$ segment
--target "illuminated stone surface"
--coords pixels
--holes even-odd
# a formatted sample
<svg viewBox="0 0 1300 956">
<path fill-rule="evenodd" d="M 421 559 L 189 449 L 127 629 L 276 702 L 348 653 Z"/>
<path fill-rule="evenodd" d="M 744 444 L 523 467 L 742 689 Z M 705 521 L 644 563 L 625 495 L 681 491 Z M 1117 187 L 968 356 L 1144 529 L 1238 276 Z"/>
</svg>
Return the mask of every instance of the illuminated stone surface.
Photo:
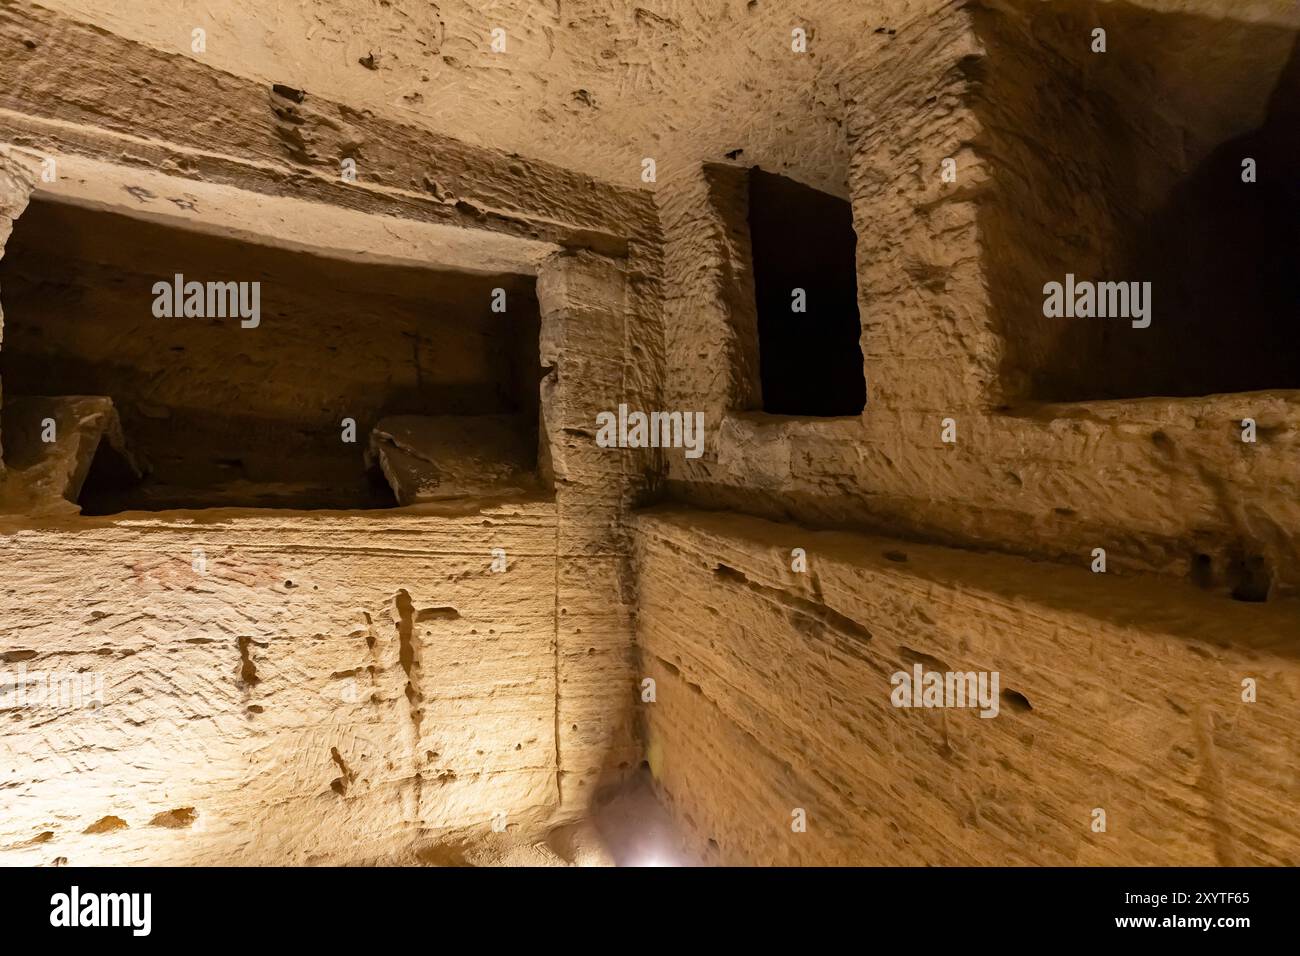
<svg viewBox="0 0 1300 956">
<path fill-rule="evenodd" d="M 192 10 L 138 0 L 18 0 L 0 7 L 0 263 L 5 472 L 0 500 L 0 863 L 546 864 L 626 862 L 952 864 L 1297 864 L 1300 860 L 1299 381 L 1259 285 L 1221 328 L 1168 290 L 1216 265 L 1168 251 L 1245 148 L 1260 154 L 1260 185 L 1294 162 L 1297 10 L 1289 0 L 1095 2 L 829 0 L 805 11 L 774 0 L 478 4 L 465 0 L 349 5 L 214 0 Z M 814 418 L 763 414 L 746 169 L 758 165 L 852 204 L 867 405 L 861 416 Z M 1155 281 L 1155 320 L 1147 331 L 1044 319 L 1038 290 L 1066 275 Z M 999 716 L 892 707 L 890 675 L 916 665 L 1000 674 Z M 262 281 L 262 322 L 153 317 L 151 286 L 182 269 L 197 280 Z M 705 453 L 596 447 L 596 415 L 619 407 L 705 413 Z M 137 488 L 95 451 L 122 448 L 148 472 Z M 475 417 L 523 424 L 475 444 Z M 53 408 L 61 436 L 46 447 L 39 434 Z M 1107 30 L 1107 53 L 1089 50 L 1094 28 Z"/>
</svg>

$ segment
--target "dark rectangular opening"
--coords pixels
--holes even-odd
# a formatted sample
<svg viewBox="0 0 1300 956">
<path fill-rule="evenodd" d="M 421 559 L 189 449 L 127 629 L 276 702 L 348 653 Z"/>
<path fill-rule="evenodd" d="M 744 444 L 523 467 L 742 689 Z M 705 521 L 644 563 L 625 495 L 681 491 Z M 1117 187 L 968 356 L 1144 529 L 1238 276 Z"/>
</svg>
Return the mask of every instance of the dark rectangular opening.
<svg viewBox="0 0 1300 956">
<path fill-rule="evenodd" d="M 536 471 L 540 321 L 533 276 L 481 275 L 347 260 L 269 246 L 36 198 L 16 223 L 0 264 L 5 326 L 0 365 L 7 402 L 25 396 L 107 395 L 115 405 L 126 441 L 146 469 L 142 478 L 128 477 L 116 460 L 94 461 L 78 500 L 86 514 L 214 506 L 361 509 L 473 494 L 527 485 Z M 174 284 L 177 273 L 190 282 L 259 284 L 257 325 L 239 315 L 158 317 L 156 283 Z"/>
<path fill-rule="evenodd" d="M 985 242 L 989 290 L 1003 338 L 1002 390 L 1007 404 L 1190 396 L 1300 387 L 1300 336 L 1295 333 L 1300 242 L 1300 49 L 1294 27 L 1183 13 L 1163 13 L 1095 0 L 1014 1 L 975 10 L 977 28 L 990 55 L 981 71 L 983 123 L 990 131 L 1015 130 L 997 144 L 998 169 L 1008 171 L 997 202 L 984 204 L 980 226 Z"/>
<path fill-rule="evenodd" d="M 856 279 L 856 241 L 850 203 L 784 177 L 753 168 L 749 177 L 749 223 L 753 259 L 763 411 L 775 414 L 830 417 L 856 415 L 864 410 L 866 397 Z"/>
</svg>

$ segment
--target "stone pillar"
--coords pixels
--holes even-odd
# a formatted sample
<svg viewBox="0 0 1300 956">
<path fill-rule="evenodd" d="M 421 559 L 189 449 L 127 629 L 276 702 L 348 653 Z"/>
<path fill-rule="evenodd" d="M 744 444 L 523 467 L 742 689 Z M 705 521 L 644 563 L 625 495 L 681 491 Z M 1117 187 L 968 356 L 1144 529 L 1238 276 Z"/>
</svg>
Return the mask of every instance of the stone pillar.
<svg viewBox="0 0 1300 956">
<path fill-rule="evenodd" d="M 718 427 L 729 412 L 761 409 L 756 308 L 748 220 L 748 169 L 704 163 L 661 187 L 658 194 L 665 235 L 665 341 L 666 361 L 665 401 L 669 409 L 702 410 L 707 421 L 705 460 L 716 459 Z M 668 456 L 673 478 L 686 467 L 680 456 Z"/>
<path fill-rule="evenodd" d="M 623 267 L 613 260 L 586 252 L 560 253 L 545 262 L 537 280 L 541 314 L 541 363 L 548 370 L 541 386 L 543 475 L 554 483 L 558 513 L 555 629 L 556 695 L 556 755 L 561 821 L 581 817 L 599 786 L 617 781 L 640 760 L 632 724 L 637 681 L 634 667 L 630 553 L 625 517 L 642 489 L 652 462 L 646 451 L 598 447 L 596 417 L 602 411 L 616 412 L 621 401 L 637 406 L 637 389 L 628 387 L 626 338 L 630 280 Z"/>
<path fill-rule="evenodd" d="M 868 385 L 867 428 L 888 437 L 901 426 L 891 418 L 901 412 L 930 418 L 988 406 L 997 390 L 1001 345 L 989 311 L 977 214 L 988 171 L 971 144 L 981 127 L 970 102 L 982 51 L 967 10 L 947 5 L 900 28 L 896 36 L 852 66 L 845 84 L 845 113 L 850 152 L 849 186 L 856 229 L 861 339 Z M 957 180 L 947 183 L 942 175 L 945 159 L 954 160 Z"/>
</svg>

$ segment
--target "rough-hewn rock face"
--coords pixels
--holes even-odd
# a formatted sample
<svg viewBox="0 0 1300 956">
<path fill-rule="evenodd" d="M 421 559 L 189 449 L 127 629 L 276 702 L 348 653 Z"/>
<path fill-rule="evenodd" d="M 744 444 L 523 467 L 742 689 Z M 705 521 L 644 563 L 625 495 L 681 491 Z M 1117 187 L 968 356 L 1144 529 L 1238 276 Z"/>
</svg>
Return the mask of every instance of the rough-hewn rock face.
<svg viewBox="0 0 1300 956">
<path fill-rule="evenodd" d="M 1221 28 L 1243 39 L 1237 71 L 1217 59 L 1209 75 L 1226 88 L 1207 111 L 1183 101 L 1201 62 L 1201 37 L 1222 35 L 1211 8 L 1159 15 L 1117 5 L 989 3 L 922 13 L 842 68 L 868 403 L 861 419 L 778 418 L 754 412 L 752 368 L 743 361 L 756 335 L 745 247 L 732 238 L 744 222 L 743 192 L 717 189 L 709 168 L 660 188 L 665 236 L 666 395 L 681 406 L 725 411 L 702 460 L 667 455 L 670 494 L 697 505 L 1053 559 L 1079 570 L 1060 579 L 1103 606 L 1113 599 L 1086 572 L 1104 548 L 1116 602 L 1136 572 L 1157 572 L 1177 581 L 1164 598 L 1191 618 L 1204 612 L 1196 586 L 1215 595 L 1223 640 L 1249 627 L 1256 609 L 1230 600 L 1287 599 L 1259 636 L 1294 649 L 1293 597 L 1299 581 L 1295 391 L 1164 398 L 1159 375 L 1128 399 L 1039 405 L 1040 382 L 1115 381 L 1086 330 L 1044 322 L 1042 283 L 1115 266 L 1131 236 L 1213 147 L 1264 121 L 1295 39 L 1294 19 L 1252 24 L 1249 13 Z M 774 579 L 807 533 L 786 525 L 787 553 L 768 564 L 731 564 L 757 588 L 698 573 L 699 598 L 683 599 L 691 562 L 723 564 L 720 538 L 690 531 L 715 519 L 677 515 L 669 533 L 650 523 L 639 566 L 639 634 L 647 671 L 676 689 L 648 708 L 649 744 L 678 817 L 729 861 L 911 862 L 1016 862 L 990 831 L 1050 827 L 1039 815 L 1068 821 L 1020 861 L 1230 861 L 1252 853 L 1253 814 L 1277 820 L 1268 787 L 1295 788 L 1295 769 L 1263 732 L 1252 746 L 1272 768 L 1260 791 L 1237 794 L 1228 810 L 1215 790 L 1220 757 L 1203 749 L 1192 786 L 1215 831 L 1179 795 L 1124 846 L 1093 854 L 1086 817 L 1023 805 L 976 769 L 969 783 L 945 765 L 942 782 L 906 768 L 924 756 L 893 732 L 867 764 L 840 765 L 850 741 L 862 749 L 898 716 L 879 700 L 858 707 L 848 688 L 894 663 L 866 662 L 830 690 L 828 725 L 792 727 L 790 716 L 821 705 L 828 682 L 804 627 L 772 613 Z M 893 581 L 857 579 L 834 610 L 871 629 L 895 604 Z M 974 600 L 939 646 L 1000 628 L 1019 637 L 1040 624 L 1006 620 L 998 603 Z M 789 838 L 790 790 L 804 786 L 832 808 L 822 842 Z M 910 795 L 880 817 L 856 800 L 879 785 L 892 797 L 919 780 L 948 807 L 924 814 Z M 1092 774 L 1083 789 L 1124 792 L 1124 781 L 1099 775 L 1065 743 L 1061 777 Z M 920 584 L 915 619 L 890 623 L 903 646 L 935 618 L 932 587 Z M 1015 767 L 1001 718 L 970 730 L 972 740 Z M 1295 832 L 1284 830 L 1254 861 L 1295 861 Z M 1096 736 L 1128 705 L 1108 695 L 1097 699 Z M 1153 698 L 1171 688 L 1164 673 L 1148 672 L 1130 693 Z M 1109 29 L 1110 53 L 1092 58 L 1087 41 L 1098 22 Z M 1164 647 L 1169 637 L 1155 621 L 1135 625 L 1142 639 Z M 1203 687 L 1201 654 L 1184 655 L 1185 681 Z M 718 798 L 714 768 L 726 759 L 736 785 Z M 1176 336 L 1181 313 L 1157 308 L 1157 321 Z M 777 683 L 771 669 L 791 659 L 807 666 Z M 1294 741 L 1297 728 L 1283 709 L 1273 730 Z M 1180 828 L 1194 847 L 1184 853 L 1162 835 Z M 1243 443 L 1243 419 L 1251 419 L 1268 437 Z M 820 620 L 820 595 L 791 616 Z M 1008 814 L 1014 822 L 981 827 L 979 814 Z M 1215 737 L 1196 718 L 1178 733 Z M 998 564 L 1009 577 L 1033 573 L 1030 565 Z M 1084 685 L 1090 679 L 1087 660 L 1067 668 Z M 734 699 L 742 678 L 756 681 L 745 701 Z M 1221 706 L 1240 699 L 1226 675 Z M 1292 695 L 1294 675 L 1283 669 L 1280 688 Z M 944 159 L 954 160 L 955 181 L 942 178 Z M 1110 364 L 1135 368 L 1120 349 Z M 1034 671 L 1029 646 L 1016 663 Z M 916 647 L 940 661 L 957 655 Z"/>
<path fill-rule="evenodd" d="M 525 437 L 535 421 L 515 416 L 490 415 L 468 416 L 404 416 L 381 419 L 371 433 L 368 453 L 379 464 L 400 505 L 457 498 L 523 493 L 536 485 L 535 466 L 523 452 L 530 450 Z"/>
<path fill-rule="evenodd" d="M 614 182 L 639 185 L 642 157 L 657 157 L 675 173 L 743 148 L 739 161 L 789 173 L 821 189 L 844 194 L 847 154 L 840 82 L 856 62 L 877 63 L 899 29 L 927 11 L 957 6 L 950 0 L 823 0 L 800 8 L 784 0 L 605 0 L 595 2 L 504 0 L 489 7 L 471 0 L 402 0 L 337 9 L 311 0 L 278 3 L 272 18 L 258 0 L 210 0 L 201 7 L 162 5 L 145 0 L 47 0 L 41 5 L 150 46 L 267 83 L 280 83 L 430 128 L 467 141 L 543 159 Z M 1125 0 L 1117 5 L 1146 10 L 1294 26 L 1290 0 Z M 791 29 L 805 26 L 812 56 L 790 56 Z M 493 28 L 506 29 L 506 54 L 492 51 Z M 192 51 L 194 28 L 207 30 L 205 53 Z"/>
<path fill-rule="evenodd" d="M 1160 240 L 1200 225 L 1206 183 L 1259 146 L 1263 185 L 1293 158 L 1296 11 L 1289 0 L 828 1 L 802 11 L 775 0 L 350 4 L 210 0 L 199 7 L 132 0 L 15 0 L 0 7 L 0 249 L 5 309 L 6 428 L 31 437 L 39 408 L 101 403 L 55 446 L 12 455 L 0 541 L 1 674 L 59 672 L 59 691 L 103 692 L 103 709 L 0 705 L 0 857 L 19 862 L 608 862 L 583 827 L 644 758 L 686 841 L 682 857 L 733 863 L 1298 863 L 1296 590 L 1300 582 L 1297 392 L 1263 293 L 1247 297 L 1269 379 L 1255 388 L 1249 360 L 1216 379 L 1203 364 L 1235 343 L 1186 335 L 1211 313 L 1163 291 L 1183 274 Z M 852 203 L 867 404 L 862 416 L 810 418 L 764 415 L 746 169 L 757 164 Z M 291 481 L 258 491 L 253 508 L 89 517 L 67 514 L 96 436 L 169 434 L 228 464 L 259 434 L 261 463 L 296 466 L 319 486 L 310 508 L 364 478 L 362 453 L 375 425 L 372 459 L 403 509 L 296 512 Z M 283 293 L 258 332 L 204 327 L 200 359 L 161 355 L 146 292 L 186 250 Z M 1157 280 L 1155 331 L 1045 322 L 1038 290 L 1064 275 Z M 1000 673 L 999 716 L 891 706 L 890 675 L 910 665 Z M 623 406 L 705 414 L 704 454 L 598 445 L 597 415 Z M 467 423 L 506 414 L 521 422 L 522 443 Z M 339 419 L 354 407 L 360 443 L 340 452 Z M 528 316 L 487 312 L 498 287 Z M 1108 30 L 1108 53 L 1089 51 L 1093 28 Z M 1167 345 L 1180 357 L 1146 376 Z"/>
<path fill-rule="evenodd" d="M 839 532 L 818 532 L 734 515 L 668 509 L 637 518 L 639 638 L 646 673 L 656 681 L 656 702 L 642 704 L 651 769 L 708 860 L 733 864 L 1294 865 L 1300 858 L 1300 826 L 1290 811 L 1300 776 L 1295 740 L 1300 664 L 1294 637 L 1300 622 L 1293 605 L 1247 608 L 1171 585 L 1132 582 L 1000 556 L 980 555 Z M 891 675 L 920 664 L 927 670 L 999 672 L 997 716 L 982 719 L 977 709 L 911 709 L 892 706 Z M 1242 680 L 1257 681 L 1258 701 L 1242 702 Z M 807 571 L 792 572 L 792 549 L 806 551 Z M 794 810 L 806 810 L 807 832 L 792 832 Z M 1094 832 L 1095 809 L 1105 810 L 1106 832 Z"/>
<path fill-rule="evenodd" d="M 95 864 L 113 862 L 282 864 L 396 858 L 438 841 L 440 830 L 490 831 L 496 812 L 517 829 L 553 815 L 559 801 L 555 712 L 555 507 L 522 503 L 456 516 L 387 518 L 282 516 L 80 522 L 75 526 L 7 528 L 4 538 L 4 671 L 10 684 L 21 667 L 27 676 L 26 706 L 7 685 L 3 750 L 5 862 Z M 491 571 L 493 548 L 505 549 L 508 571 Z M 94 823 L 112 815 L 127 826 L 95 833 Z M 97 695 L 103 707 L 57 705 L 59 693 L 89 705 Z"/>
<path fill-rule="evenodd" d="M 653 157 L 672 169 L 743 147 L 746 160 L 813 171 L 819 186 L 842 189 L 843 142 L 833 81 L 823 71 L 873 29 L 886 27 L 911 3 L 881 3 L 871 10 L 852 0 L 834 0 L 800 12 L 777 0 L 725 0 L 709 4 L 620 0 L 598 3 L 513 0 L 488 8 L 471 0 L 399 0 L 338 10 L 316 2 L 281 3 L 272 16 L 250 0 L 219 0 L 200 9 L 161 8 L 153 3 L 57 0 L 45 5 L 145 44 L 263 82 L 280 83 L 429 128 L 480 145 L 500 148 L 586 172 L 605 181 L 641 185 L 642 158 Z M 788 56 L 792 26 L 805 22 L 816 45 L 813 58 Z M 192 52 L 194 28 L 207 30 L 205 53 Z M 493 51 L 493 29 L 505 30 L 505 53 Z M 752 122 L 757 110 L 771 108 L 767 122 Z"/>
<path fill-rule="evenodd" d="M 54 271 L 92 277 L 65 287 L 42 272 L 40 242 L 10 262 L 29 318 L 27 352 L 64 362 L 46 382 L 17 366 L 25 390 L 66 389 L 76 369 L 113 356 L 97 373 L 109 388 L 156 412 L 237 414 L 242 399 L 310 441 L 339 441 L 338 385 L 371 377 L 353 396 L 379 410 L 419 412 L 407 399 L 385 405 L 377 390 L 435 394 L 427 411 L 494 412 L 526 406 L 530 379 L 537 437 L 532 497 L 476 498 L 378 513 L 212 510 L 101 518 L 44 515 L 25 493 L 6 497 L 4 647 L 6 707 L 0 847 L 19 862 L 448 862 L 505 859 L 493 846 L 522 846 L 565 826 L 548 860 L 601 859 L 570 826 L 588 820 L 600 795 L 638 766 L 625 515 L 645 492 L 649 462 L 633 450 L 593 448 L 595 414 L 657 389 L 657 232 L 652 197 L 522 158 L 476 148 L 290 90 L 249 82 L 21 4 L 0 11 L 6 61 L 19 79 L 3 95 L 7 215 L 20 213 L 47 157 L 62 174 L 42 187 L 48 210 L 84 223 L 112 213 L 154 238 L 148 255 L 128 256 L 78 229 L 81 255 Z M 187 246 L 221 279 L 261 279 L 268 296 L 293 292 L 255 328 L 210 324 L 208 358 L 179 375 L 155 353 L 151 284 Z M 429 332 L 428 303 L 483 329 L 452 323 L 424 359 L 366 332 L 373 326 Z M 305 253 L 361 260 L 290 283 L 265 265 Z M 42 291 L 67 287 L 88 333 L 75 336 Z M 489 310 L 496 288 L 524 319 L 522 335 L 495 335 L 514 316 Z M 134 95 L 132 78 L 149 77 L 155 108 L 116 108 Z M 102 691 L 102 709 L 62 706 L 58 694 Z M 468 449 L 439 448 L 465 466 L 489 452 L 487 440 Z M 509 378 L 493 373 L 496 338 L 508 344 Z M 361 414 L 353 454 L 359 468 L 370 425 Z M 269 366 L 222 368 L 231 351 Z M 340 177 L 340 160 L 359 157 L 357 182 Z M 259 334 L 278 324 L 287 353 Z M 487 398 L 446 409 L 447 394 Z M 81 80 L 62 70 L 69 59 L 82 59 Z M 186 113 L 201 104 L 211 121 L 197 124 Z M 302 459 L 290 440 L 280 443 L 286 461 Z M 241 448 L 251 437 L 236 427 L 227 439 Z M 351 281 L 376 266 L 369 288 Z"/>
<path fill-rule="evenodd" d="M 1040 254 L 1047 204 L 1071 186 L 1044 175 L 1027 193 L 1010 150 L 1019 128 L 1041 129 L 1026 105 L 1021 127 L 1012 125 L 1002 87 L 1024 80 L 1015 61 L 986 51 L 987 28 L 955 7 L 902 26 L 881 59 L 859 64 L 845 107 L 853 149 L 849 180 L 858 237 L 859 287 L 869 405 L 860 421 L 812 422 L 730 416 L 710 432 L 710 453 L 698 462 L 669 458 L 675 491 L 704 505 L 734 506 L 823 523 L 849 523 L 1085 564 L 1093 547 L 1105 547 L 1118 568 L 1187 576 L 1206 558 L 1216 567 L 1216 586 L 1232 586 L 1227 568 L 1244 557 L 1268 564 L 1278 589 L 1293 592 L 1298 582 L 1294 393 L 1280 391 L 1170 401 L 1161 397 L 1042 406 L 1004 392 L 1004 354 L 1026 347 L 1016 323 L 1042 338 L 1042 301 L 1009 300 L 1011 275 L 1019 286 L 1062 278 L 1067 257 L 1046 267 Z M 711 382 L 694 381 L 688 343 L 722 341 L 719 352 L 736 351 L 752 332 L 725 320 L 746 311 L 744 282 L 719 285 L 717 275 L 735 275 L 736 246 L 700 219 L 673 230 L 679 198 L 666 205 L 666 261 L 692 260 L 694 269 L 667 271 L 667 394 L 693 407 L 746 409 L 732 400 L 749 373 L 740 362 Z M 1241 442 L 1241 419 L 1253 418 L 1268 436 L 1255 445 Z M 1259 71 L 1276 78 L 1282 64 L 1277 49 L 1260 52 Z M 744 210 L 722 196 L 712 215 L 734 224 Z M 956 161 L 957 182 L 943 183 L 940 164 L 948 157 Z M 949 417 L 958 429 L 955 444 L 940 440 Z"/>
</svg>

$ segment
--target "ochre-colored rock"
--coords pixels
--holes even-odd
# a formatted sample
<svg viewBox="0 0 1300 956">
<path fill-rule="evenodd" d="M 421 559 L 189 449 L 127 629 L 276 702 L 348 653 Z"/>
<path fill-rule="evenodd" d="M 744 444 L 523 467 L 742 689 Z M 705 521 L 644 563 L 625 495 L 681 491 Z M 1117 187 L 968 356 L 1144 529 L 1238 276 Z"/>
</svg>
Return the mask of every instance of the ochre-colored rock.
<svg viewBox="0 0 1300 956">
<path fill-rule="evenodd" d="M 1300 857 L 1300 338 L 1294 334 L 1300 17 L 1292 0 L 827 0 L 801 8 L 775 0 L 339 4 L 216 0 L 195 6 L 136 0 L 12 0 L 0 14 L 0 864 L 816 865 L 1298 865 Z M 1150 315 L 1051 315 L 1048 284 L 1074 281 L 1151 284 Z M 832 416 L 797 404 L 839 385 L 846 368 L 858 404 Z M 811 187 L 852 244 L 798 215 Z M 813 346 L 831 322 L 851 331 L 833 358 Z M 703 445 L 688 448 L 670 427 L 699 415 Z M 773 410 L 772 369 L 803 376 Z M 630 414 L 665 426 L 607 432 Z M 815 260 L 808 280 L 776 266 Z"/>
</svg>

